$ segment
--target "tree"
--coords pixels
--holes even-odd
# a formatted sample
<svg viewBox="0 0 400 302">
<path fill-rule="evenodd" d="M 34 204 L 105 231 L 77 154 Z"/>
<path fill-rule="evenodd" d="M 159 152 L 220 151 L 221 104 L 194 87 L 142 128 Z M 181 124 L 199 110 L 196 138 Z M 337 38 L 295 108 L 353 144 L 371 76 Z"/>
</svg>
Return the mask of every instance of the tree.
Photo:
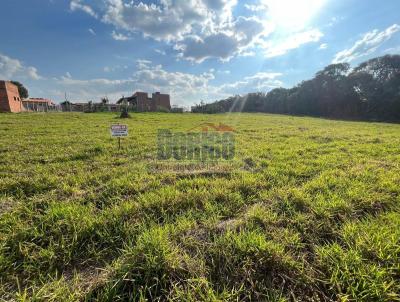
<svg viewBox="0 0 400 302">
<path fill-rule="evenodd" d="M 387 55 L 386 56 L 375 58 L 362 63 L 357 67 L 353 71 L 350 75 L 349 79 L 363 105 L 363 117 L 367 119 L 378 120 L 386 120 L 391 121 L 400 119 L 400 114 L 399 110 L 400 104 L 400 55 Z"/>
<path fill-rule="evenodd" d="M 371 75 L 374 79 L 380 83 L 386 82 L 392 78 L 400 73 L 400 55 L 385 55 L 385 56 L 374 58 L 362 63 L 354 69 L 353 73 L 364 72 Z"/>
<path fill-rule="evenodd" d="M 101 99 L 101 111 L 103 112 L 107 110 L 107 104 L 109 104 L 109 100 L 108 97 L 104 97 L 102 98 Z"/>
<path fill-rule="evenodd" d="M 29 94 L 27 88 L 25 88 L 23 84 L 17 81 L 11 81 L 11 83 L 12 83 L 18 87 L 18 90 L 21 98 L 24 99 L 28 98 L 29 96 Z"/>
<path fill-rule="evenodd" d="M 261 92 L 247 94 L 242 96 L 238 95 L 209 104 L 202 102 L 192 108 L 193 112 L 211 113 L 228 112 L 261 112 L 328 117 L 336 118 L 390 121 L 400 121 L 400 55 L 387 55 L 382 57 L 374 58 L 363 63 L 351 70 L 350 65 L 346 63 L 332 64 L 317 72 L 314 78 L 303 81 L 291 89 L 281 88 L 275 88 L 266 94 Z"/>
<path fill-rule="evenodd" d="M 329 65 L 317 73 L 314 79 L 312 79 L 314 90 L 313 96 L 318 107 L 318 112 L 320 116 L 343 117 L 347 116 L 345 105 L 348 92 L 346 88 L 346 80 L 351 66 L 347 63 L 341 63 L 339 64 L 333 64 Z"/>
<path fill-rule="evenodd" d="M 128 103 L 126 99 L 124 99 L 122 104 L 121 115 L 120 113 L 120 118 L 131 118 L 131 117 L 128 110 Z"/>
</svg>

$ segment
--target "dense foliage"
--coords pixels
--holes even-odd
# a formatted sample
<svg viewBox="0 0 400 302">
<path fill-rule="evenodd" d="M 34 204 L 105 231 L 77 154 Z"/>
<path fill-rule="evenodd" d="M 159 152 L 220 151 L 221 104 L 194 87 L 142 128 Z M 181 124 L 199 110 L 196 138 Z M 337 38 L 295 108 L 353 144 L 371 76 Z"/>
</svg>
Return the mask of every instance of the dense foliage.
<svg viewBox="0 0 400 302">
<path fill-rule="evenodd" d="M 275 301 L 400 301 L 400 125 L 392 124 L 337 121 L 323 119 L 260 114 L 229 114 L 225 115 L 138 113 L 123 122 L 129 126 L 129 137 L 123 140 L 122 149 L 118 150 L 117 141 L 110 138 L 109 126 L 119 121 L 116 113 L 71 113 L 35 114 L 24 113 L 15 115 L 0 114 L 0 301 L 11 301 Z M 185 131 L 206 123 L 227 124 L 235 129 L 236 155 L 232 161 L 215 165 L 182 165 L 177 162 L 157 162 L 157 128 Z"/>
<path fill-rule="evenodd" d="M 260 112 L 317 116 L 334 118 L 394 121 L 400 121 L 400 55 L 389 55 L 375 58 L 361 64 L 352 70 L 347 63 L 330 65 L 317 73 L 313 79 L 305 81 L 290 89 L 280 88 L 274 89 L 268 93 L 252 93 L 242 96 L 236 96 L 209 104 L 201 104 L 193 107 L 192 112 L 214 113 L 223 112 Z"/>
<path fill-rule="evenodd" d="M 21 98 L 24 99 L 28 98 L 29 96 L 29 94 L 27 88 L 21 83 L 17 81 L 11 81 L 11 83 L 12 83 L 18 87 L 18 90 Z"/>
</svg>

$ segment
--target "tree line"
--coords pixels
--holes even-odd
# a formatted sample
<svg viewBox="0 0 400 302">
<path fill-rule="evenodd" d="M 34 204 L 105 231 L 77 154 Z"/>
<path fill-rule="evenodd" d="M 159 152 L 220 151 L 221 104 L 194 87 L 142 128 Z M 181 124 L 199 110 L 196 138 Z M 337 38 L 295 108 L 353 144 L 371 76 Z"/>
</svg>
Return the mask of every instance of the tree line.
<svg viewBox="0 0 400 302">
<path fill-rule="evenodd" d="M 258 112 L 314 116 L 345 119 L 352 119 L 400 122 L 400 55 L 387 55 L 369 60 L 352 69 L 348 63 L 332 64 L 317 72 L 313 79 L 303 81 L 293 88 L 276 88 L 267 93 L 259 92 L 233 96 L 226 99 L 207 104 L 201 103 L 192 107 L 192 112 L 203 113 L 246 112 Z"/>
</svg>

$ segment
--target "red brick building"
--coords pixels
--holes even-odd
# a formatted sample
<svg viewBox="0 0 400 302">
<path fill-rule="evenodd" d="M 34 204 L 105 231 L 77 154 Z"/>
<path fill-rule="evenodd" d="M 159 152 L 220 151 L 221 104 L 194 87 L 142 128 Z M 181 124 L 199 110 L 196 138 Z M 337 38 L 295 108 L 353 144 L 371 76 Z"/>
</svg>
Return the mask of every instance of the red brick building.
<svg viewBox="0 0 400 302">
<path fill-rule="evenodd" d="M 151 111 L 156 111 L 162 108 L 164 108 L 170 110 L 171 110 L 170 100 L 170 96 L 167 94 L 162 94 L 159 92 L 157 92 L 152 94 L 152 98 L 151 107 L 152 105 Z"/>
<path fill-rule="evenodd" d="M 136 102 L 136 107 L 138 111 L 151 111 L 151 101 L 148 97 L 148 94 L 144 92 L 137 92 L 132 96 L 133 100 L 133 103 Z"/>
<path fill-rule="evenodd" d="M 162 94 L 159 92 L 153 93 L 151 98 L 148 97 L 148 93 L 144 92 L 135 92 L 133 96 L 121 99 L 117 102 L 120 104 L 125 100 L 131 105 L 135 107 L 137 111 L 141 112 L 156 111 L 165 109 L 169 111 L 170 109 L 171 111 L 170 96 L 167 94 Z"/>
<path fill-rule="evenodd" d="M 17 86 L 8 81 L 0 81 L 0 112 L 8 112 L 17 113 L 27 111 L 42 111 L 40 112 L 54 111 L 58 110 L 57 105 L 52 101 L 48 99 L 40 98 L 35 98 L 21 99 Z"/>
<path fill-rule="evenodd" d="M 24 109 L 22 101 L 19 94 L 18 87 L 10 82 L 8 81 L 0 81 L 0 112 L 12 112 L 16 113 L 19 112 L 24 111 Z"/>
</svg>

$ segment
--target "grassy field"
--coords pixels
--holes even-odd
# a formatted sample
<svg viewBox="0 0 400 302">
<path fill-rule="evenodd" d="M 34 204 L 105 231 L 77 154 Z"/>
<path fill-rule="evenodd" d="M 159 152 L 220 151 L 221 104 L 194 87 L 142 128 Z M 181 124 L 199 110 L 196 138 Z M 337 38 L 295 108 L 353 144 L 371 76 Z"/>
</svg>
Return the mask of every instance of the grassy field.
<svg viewBox="0 0 400 302">
<path fill-rule="evenodd" d="M 335 121 L 321 119 L 259 114 L 206 115 L 149 113 L 135 114 L 128 121 L 130 134 L 118 152 L 116 140 L 110 138 L 109 126 L 120 121 L 114 114 L 72 114 L 0 114 L 0 300 L 11 301 L 395 301 L 400 301 L 400 125 Z M 176 163 L 163 164 L 156 161 L 156 132 L 160 127 L 184 132 L 204 122 L 224 123 L 236 128 L 236 155 L 233 161 L 220 166 L 202 165 L 176 168 Z"/>
</svg>

